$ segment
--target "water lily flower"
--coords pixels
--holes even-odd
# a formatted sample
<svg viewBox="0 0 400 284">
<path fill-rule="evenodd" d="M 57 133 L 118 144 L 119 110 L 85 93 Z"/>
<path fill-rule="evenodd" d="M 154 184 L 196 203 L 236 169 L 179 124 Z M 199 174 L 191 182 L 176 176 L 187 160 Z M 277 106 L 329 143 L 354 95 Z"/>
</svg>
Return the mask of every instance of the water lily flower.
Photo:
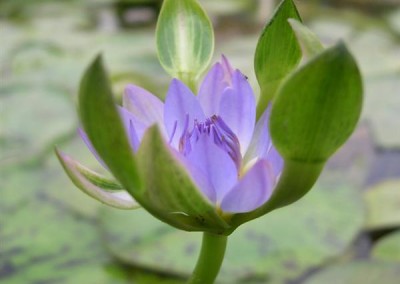
<svg viewBox="0 0 400 284">
<path fill-rule="evenodd" d="M 269 198 L 283 168 L 283 160 L 274 147 L 268 132 L 269 110 L 268 108 L 256 124 L 256 102 L 252 89 L 246 77 L 238 70 L 233 69 L 226 58 L 223 55 L 221 61 L 215 64 L 205 77 L 199 89 L 199 93 L 196 97 L 189 88 L 176 78 L 172 80 L 164 103 L 154 95 L 137 86 L 131 85 L 127 86 L 123 99 L 123 107 L 118 107 L 130 143 L 135 153 L 139 148 L 143 137 L 147 129 L 154 124 L 157 124 L 170 150 L 188 172 L 200 192 L 213 204 L 224 212 L 233 213 L 249 212 L 264 204 Z M 97 154 L 85 133 L 81 130 L 81 136 L 89 148 L 103 165 L 105 165 Z"/>
</svg>

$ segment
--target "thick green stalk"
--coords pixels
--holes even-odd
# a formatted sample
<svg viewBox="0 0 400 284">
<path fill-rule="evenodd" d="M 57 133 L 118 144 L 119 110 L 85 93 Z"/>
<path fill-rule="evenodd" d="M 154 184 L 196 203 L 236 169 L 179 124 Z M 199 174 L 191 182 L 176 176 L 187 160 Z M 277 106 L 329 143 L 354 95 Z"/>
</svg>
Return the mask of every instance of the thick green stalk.
<svg viewBox="0 0 400 284">
<path fill-rule="evenodd" d="M 197 263 L 193 273 L 191 277 L 188 282 L 188 284 L 213 284 L 218 274 L 224 258 L 227 241 L 227 236 L 213 234 L 205 232 L 203 235 L 202 245 L 200 255 Z"/>
</svg>

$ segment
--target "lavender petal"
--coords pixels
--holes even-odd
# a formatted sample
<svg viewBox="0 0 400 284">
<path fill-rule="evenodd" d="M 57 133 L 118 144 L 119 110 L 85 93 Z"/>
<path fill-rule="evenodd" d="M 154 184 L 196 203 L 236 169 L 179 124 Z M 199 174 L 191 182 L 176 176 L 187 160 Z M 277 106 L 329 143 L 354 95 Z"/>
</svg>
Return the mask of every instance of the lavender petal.
<svg viewBox="0 0 400 284">
<path fill-rule="evenodd" d="M 264 112 L 258 121 L 255 127 L 252 139 L 249 146 L 244 159 L 246 163 L 256 158 L 261 157 L 265 158 L 272 145 L 271 138 L 269 132 L 269 120 L 271 104 Z"/>
<path fill-rule="evenodd" d="M 224 71 L 225 76 L 224 78 L 231 86 L 232 81 L 232 77 L 234 72 L 234 70 L 231 65 L 227 58 L 223 55 L 222 55 L 220 60 L 222 67 Z"/>
<path fill-rule="evenodd" d="M 276 178 L 278 178 L 282 171 L 284 166 L 284 161 L 283 159 L 271 142 L 271 147 L 264 159 L 265 159 L 270 163 L 274 174 Z"/>
<path fill-rule="evenodd" d="M 235 165 L 228 153 L 221 149 L 214 143 L 213 138 L 207 135 L 200 135 L 197 142 L 193 143 L 191 151 L 187 156 L 187 158 L 190 162 L 208 181 L 214 187 L 214 195 L 204 191 L 205 195 L 212 197 L 211 202 L 218 203 L 226 193 L 234 186 L 237 181 L 237 170 Z"/>
<path fill-rule="evenodd" d="M 124 108 L 120 107 L 118 107 L 119 113 L 125 129 L 127 136 L 132 147 L 133 148 L 135 148 L 136 143 L 141 141 L 143 137 L 145 132 L 148 128 L 150 125 L 145 124 L 139 120 L 131 113 Z M 133 132 L 132 131 L 132 127 L 135 133 L 132 137 Z"/>
<path fill-rule="evenodd" d="M 253 133 L 256 117 L 256 104 L 254 95 L 250 85 L 245 77 L 237 70 L 233 72 L 232 81 L 232 87 L 226 89 L 222 96 L 219 109 L 219 114 L 235 134 L 238 138 L 241 146 L 241 152 L 243 156 L 250 143 Z"/>
<path fill-rule="evenodd" d="M 125 92 L 123 98 L 123 107 L 135 116 L 137 120 L 138 120 L 145 125 L 149 126 L 155 123 L 160 124 L 158 125 L 163 126 L 163 110 L 164 106 L 162 101 L 158 98 L 146 90 L 140 87 L 133 85 L 129 85 L 125 88 Z"/>
<path fill-rule="evenodd" d="M 267 201 L 271 196 L 274 184 L 274 177 L 269 163 L 265 160 L 259 160 L 230 191 L 223 199 L 221 205 L 221 209 L 226 212 L 239 213 L 249 212 L 259 207 Z"/>
<path fill-rule="evenodd" d="M 206 116 L 210 117 L 215 114 L 218 113 L 221 97 L 224 90 L 229 85 L 224 80 L 225 75 L 223 67 L 220 63 L 216 63 L 207 74 L 204 79 L 200 86 L 198 95 L 198 99 L 203 109 Z"/>
<path fill-rule="evenodd" d="M 192 130 L 195 120 L 204 121 L 205 117 L 204 113 L 197 99 L 187 86 L 177 79 L 173 79 L 167 94 L 164 107 L 164 122 L 168 137 L 172 137 L 170 144 L 178 150 L 180 137 L 186 129 Z M 187 122 L 187 126 L 185 126 L 186 120 Z"/>
<path fill-rule="evenodd" d="M 89 138 L 86 133 L 82 128 L 78 128 L 78 133 L 81 138 L 91 152 L 97 160 L 105 169 L 109 170 L 107 166 L 95 149 Z"/>
</svg>

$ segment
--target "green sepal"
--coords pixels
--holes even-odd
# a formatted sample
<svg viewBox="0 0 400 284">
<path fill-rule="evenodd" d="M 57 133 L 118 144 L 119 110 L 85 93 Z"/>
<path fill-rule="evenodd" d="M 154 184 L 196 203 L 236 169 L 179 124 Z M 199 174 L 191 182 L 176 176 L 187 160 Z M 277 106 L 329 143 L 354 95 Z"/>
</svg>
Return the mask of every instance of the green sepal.
<svg viewBox="0 0 400 284">
<path fill-rule="evenodd" d="M 304 58 L 308 59 L 320 53 L 324 50 L 324 48 L 321 42 L 317 36 L 307 27 L 300 22 L 300 21 L 293 19 L 289 19 L 288 21 L 292 28 L 300 45 L 302 52 Z"/>
<path fill-rule="evenodd" d="M 182 162 L 178 160 L 179 153 L 173 153 L 174 150 L 167 145 L 162 136 L 157 126 L 153 125 L 145 134 L 137 154 L 137 159 L 144 181 L 144 190 L 138 200 L 143 207 L 157 218 L 177 228 L 189 231 L 208 231 L 213 233 L 222 234 L 230 227 L 227 224 L 218 213 L 214 205 L 209 202 L 201 193 L 189 175 Z"/>
<path fill-rule="evenodd" d="M 115 104 L 106 72 L 103 66 L 101 56 L 97 56 L 86 71 L 81 81 L 79 93 L 79 112 L 82 125 L 94 147 L 97 152 L 114 176 L 132 196 L 135 196 L 142 188 L 134 156 L 118 111 Z"/>
<path fill-rule="evenodd" d="M 184 82 L 194 91 L 198 78 L 208 66 L 212 57 L 214 46 L 214 36 L 212 24 L 202 8 L 196 0 L 164 0 L 157 24 L 156 33 L 157 49 L 160 62 L 164 69 L 173 77 L 178 78 Z"/>
<path fill-rule="evenodd" d="M 290 204 L 300 199 L 311 189 L 318 178 L 327 160 L 347 139 L 354 130 L 360 115 L 362 103 L 362 84 L 360 74 L 354 59 L 343 44 L 339 44 L 322 52 L 293 73 L 284 82 L 273 100 L 270 121 L 270 132 L 274 145 L 284 159 L 284 168 L 282 173 L 271 197 L 263 206 L 251 212 L 232 215 L 231 225 L 235 228 L 243 223 L 259 217 L 273 210 Z"/>
<path fill-rule="evenodd" d="M 261 90 L 260 96 L 257 108 L 257 117 L 260 117 L 274 96 L 282 81 L 298 64 L 301 58 L 301 51 L 293 30 L 287 20 L 291 18 L 301 21 L 299 14 L 292 0 L 284 0 L 277 9 L 272 17 L 265 27 L 260 37 L 256 48 L 254 62 L 255 73 Z"/>
<path fill-rule="evenodd" d="M 282 85 L 273 101 L 270 120 L 270 132 L 274 145 L 285 160 L 297 161 L 307 163 L 323 163 L 346 141 L 353 131 L 361 114 L 363 92 L 361 76 L 355 61 L 343 43 L 339 43 L 313 58 L 289 76 Z"/>
<path fill-rule="evenodd" d="M 65 171 L 70 178 L 74 185 L 86 194 L 99 201 L 107 205 L 120 209 L 136 209 L 141 207 L 123 188 L 120 184 L 113 180 L 111 180 L 93 171 L 82 165 L 68 156 L 55 149 L 56 154 Z"/>
</svg>

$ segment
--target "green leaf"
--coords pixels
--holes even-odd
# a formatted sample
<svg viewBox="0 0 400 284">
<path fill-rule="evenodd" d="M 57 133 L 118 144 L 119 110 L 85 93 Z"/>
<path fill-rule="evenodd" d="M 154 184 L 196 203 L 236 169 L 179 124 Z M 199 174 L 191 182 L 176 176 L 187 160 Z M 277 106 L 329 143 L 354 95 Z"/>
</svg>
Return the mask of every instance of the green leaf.
<svg viewBox="0 0 400 284">
<path fill-rule="evenodd" d="M 65 175 L 60 168 L 55 166 L 56 159 L 52 157 L 49 161 L 52 165 L 43 164 L 39 167 L 13 167 L 0 170 L 0 176 L 2 183 L 0 209 L 1 213 L 0 224 L 0 283 L 38 283 L 43 282 L 74 283 L 120 283 L 105 268 L 110 259 L 99 236 L 94 219 L 69 210 L 66 202 L 53 198 L 52 194 L 67 189 L 71 194 L 70 181 L 60 182 Z M 85 281 L 76 276 L 91 269 L 91 278 Z M 79 192 L 79 196 L 85 199 L 90 199 Z"/>
<path fill-rule="evenodd" d="M 396 149 L 400 149 L 400 139 L 398 118 L 400 111 L 400 97 L 396 90 L 400 90 L 400 62 L 396 58 L 396 56 L 390 55 L 391 50 L 386 46 L 376 50 L 371 45 L 366 45 L 369 49 L 369 54 L 373 53 L 382 54 L 389 53 L 385 59 L 386 62 L 398 63 L 397 71 L 388 68 L 384 71 L 380 71 L 378 75 L 370 77 L 366 80 L 365 88 L 366 92 L 365 97 L 365 105 L 363 111 L 362 118 L 368 121 L 376 143 L 378 147 L 389 149 L 391 148 Z M 367 56 L 365 56 L 365 65 L 378 64 L 385 64 L 383 63 L 367 63 Z M 397 45 L 395 50 L 398 50 Z M 375 39 L 379 41 L 381 39 Z"/>
<path fill-rule="evenodd" d="M 337 45 L 328 49 L 311 60 L 305 65 L 287 78 L 274 99 L 271 112 L 270 125 L 271 136 L 275 146 L 285 160 L 289 160 L 310 163 L 323 163 L 346 141 L 353 131 L 358 121 L 361 112 L 363 95 L 361 76 L 355 61 L 342 42 Z"/>
<path fill-rule="evenodd" d="M 400 228 L 400 180 L 389 180 L 376 185 L 366 191 L 364 196 L 366 204 L 367 213 L 366 228 L 372 230 L 377 230 L 395 228 Z"/>
<path fill-rule="evenodd" d="M 158 55 L 161 64 L 168 73 L 172 76 L 180 79 L 193 89 L 194 85 L 201 74 L 208 66 L 211 59 L 214 47 L 214 37 L 212 25 L 206 14 L 197 1 L 193 0 L 165 0 L 162 7 L 157 24 L 156 34 Z"/>
<path fill-rule="evenodd" d="M 82 78 L 79 93 L 79 107 L 80 117 L 84 128 L 94 147 L 115 177 L 134 197 L 141 189 L 141 181 L 137 170 L 136 163 L 119 114 L 113 99 L 111 88 L 109 84 L 107 76 L 103 66 L 101 57 L 99 55 L 91 64 Z"/>
<path fill-rule="evenodd" d="M 378 241 L 373 248 L 371 254 L 372 258 L 376 260 L 387 261 L 392 261 L 399 262 L 400 264 L 400 230 L 398 230 L 394 232 L 378 240 Z"/>
<path fill-rule="evenodd" d="M 290 18 L 301 20 L 297 10 L 292 0 L 284 0 L 280 5 L 271 19 L 265 27 L 260 37 L 256 48 L 254 62 L 255 73 L 261 89 L 261 94 L 257 109 L 257 117 L 260 117 L 275 94 L 281 82 L 297 65 L 301 58 L 301 51 L 293 31 L 287 20 Z"/>
<path fill-rule="evenodd" d="M 318 37 L 309 29 L 299 21 L 298 21 L 294 19 L 289 19 L 288 21 L 292 28 L 300 45 L 303 54 L 306 58 L 310 58 L 316 55 L 324 50 L 324 48 Z"/>
<path fill-rule="evenodd" d="M 328 261 L 342 254 L 350 245 L 362 229 L 364 208 L 361 197 L 355 188 L 346 186 L 340 187 L 328 187 L 319 183 L 317 190 L 313 191 L 299 202 L 283 210 L 278 210 L 267 217 L 259 218 L 245 224 L 236 230 L 229 238 L 225 259 L 217 283 L 291 283 L 306 272 L 324 265 Z M 105 207 L 101 209 L 100 222 L 102 236 L 106 243 L 108 249 L 121 261 L 130 265 L 143 267 L 170 275 L 176 275 L 189 276 L 195 264 L 199 252 L 201 241 L 201 233 L 190 233 L 176 230 L 155 219 L 143 210 L 137 210 L 134 215 L 122 210 L 114 210 Z M 133 231 L 132 228 L 141 228 Z"/>
<path fill-rule="evenodd" d="M 112 180 L 110 180 L 94 172 L 75 161 L 66 155 L 63 154 L 56 149 L 57 156 L 64 169 L 74 184 L 85 193 L 103 203 L 110 206 L 121 209 L 132 209 L 141 208 L 138 204 L 119 184 Z"/>
<path fill-rule="evenodd" d="M 138 201 L 151 213 L 161 220 L 179 228 L 190 231 L 196 230 L 209 230 L 213 232 L 220 233 L 224 232 L 228 226 L 225 222 L 218 214 L 215 207 L 206 200 L 189 176 L 183 164 L 178 161 L 178 156 L 174 155 L 173 150 L 169 149 L 159 131 L 156 125 L 147 130 L 137 155 L 137 159 L 144 179 L 144 191 L 140 196 Z"/>
<path fill-rule="evenodd" d="M 42 157 L 44 153 L 51 151 L 55 142 L 65 139 L 68 133 L 75 132 L 76 126 L 76 119 L 74 107 L 66 91 L 61 88 L 37 83 L 30 83 L 25 80 L 8 80 L 8 75 L 7 78 L 1 79 L 0 88 L 0 159 L 2 166 L 9 164 L 17 164 L 23 162 L 33 162 Z M 36 73 L 32 69 L 31 74 Z"/>
<path fill-rule="evenodd" d="M 400 264 L 394 263 L 389 263 L 377 261 L 355 261 L 353 262 L 340 264 L 329 267 L 315 274 L 304 282 L 306 284 L 318 284 L 322 283 L 327 284 L 335 284 L 339 283 L 348 284 L 376 284 L 380 283 L 391 284 L 397 284 L 400 276 Z"/>
</svg>

